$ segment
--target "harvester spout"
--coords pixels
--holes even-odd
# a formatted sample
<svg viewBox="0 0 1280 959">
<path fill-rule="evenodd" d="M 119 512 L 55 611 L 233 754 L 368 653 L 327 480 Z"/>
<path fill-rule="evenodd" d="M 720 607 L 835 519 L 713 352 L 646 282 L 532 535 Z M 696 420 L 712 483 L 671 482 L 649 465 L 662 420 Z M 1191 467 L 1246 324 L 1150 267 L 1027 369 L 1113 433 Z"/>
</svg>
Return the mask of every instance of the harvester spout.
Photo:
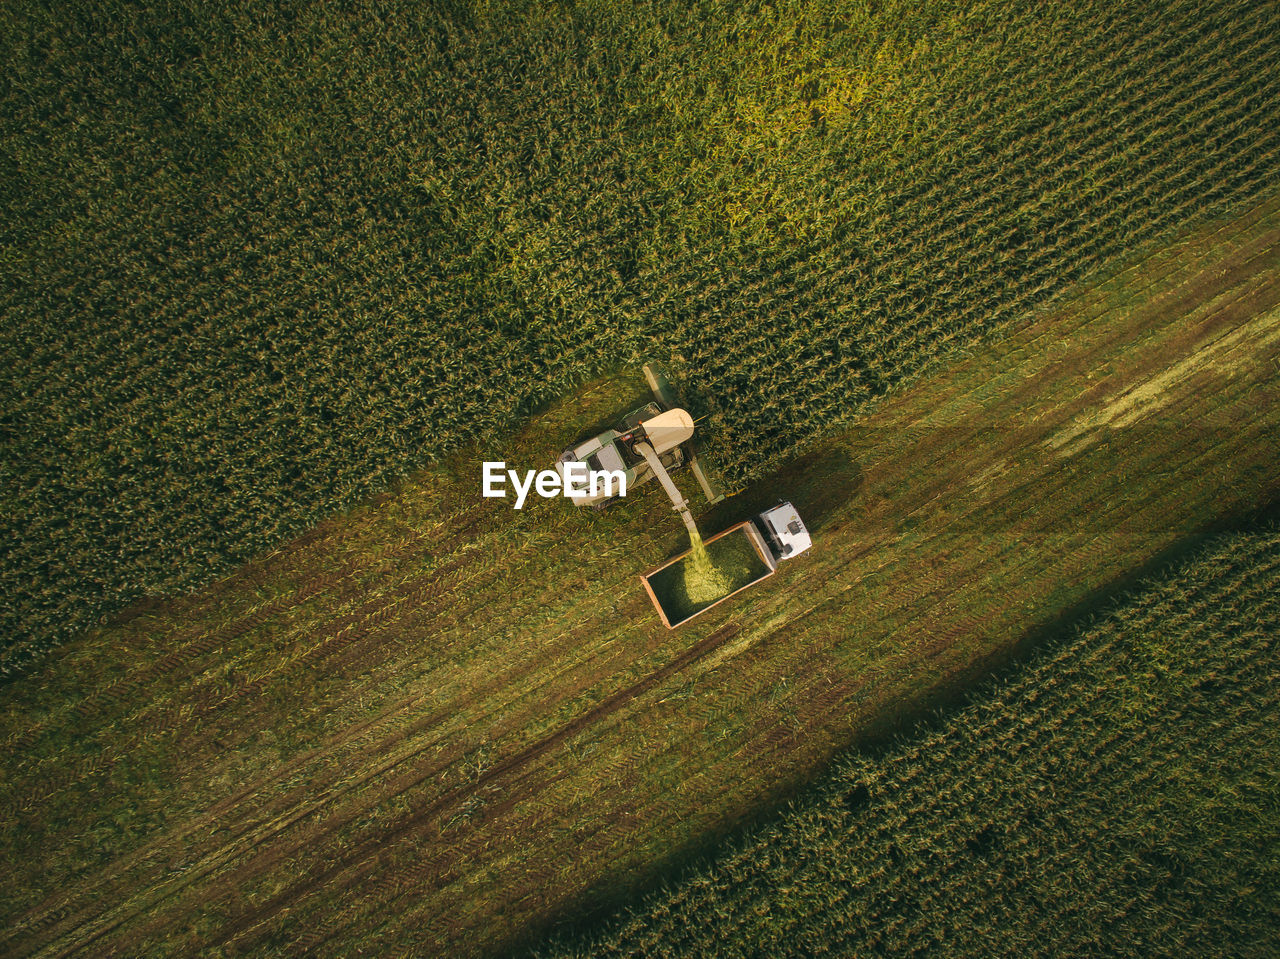
<svg viewBox="0 0 1280 959">
<path fill-rule="evenodd" d="M 636 443 L 632 448 L 643 457 L 659 480 L 672 502 L 675 510 L 680 514 L 683 521 L 692 535 L 697 536 L 698 532 L 695 522 L 686 500 L 675 485 L 650 442 L 641 441 Z"/>
</svg>

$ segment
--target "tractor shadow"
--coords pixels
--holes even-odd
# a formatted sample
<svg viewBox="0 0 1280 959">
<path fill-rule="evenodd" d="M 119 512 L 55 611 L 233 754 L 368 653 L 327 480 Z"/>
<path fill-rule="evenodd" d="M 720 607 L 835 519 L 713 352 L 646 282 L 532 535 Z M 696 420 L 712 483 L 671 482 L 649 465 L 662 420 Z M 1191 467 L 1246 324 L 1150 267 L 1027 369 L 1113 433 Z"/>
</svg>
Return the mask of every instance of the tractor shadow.
<svg viewBox="0 0 1280 959">
<path fill-rule="evenodd" d="M 820 533 L 830 521 L 860 490 L 864 481 L 863 473 L 846 448 L 824 447 L 810 452 L 788 462 L 736 494 L 711 507 L 696 518 L 704 536 L 710 536 L 738 522 L 756 515 L 782 501 L 788 500 L 794 504 L 810 533 Z"/>
</svg>

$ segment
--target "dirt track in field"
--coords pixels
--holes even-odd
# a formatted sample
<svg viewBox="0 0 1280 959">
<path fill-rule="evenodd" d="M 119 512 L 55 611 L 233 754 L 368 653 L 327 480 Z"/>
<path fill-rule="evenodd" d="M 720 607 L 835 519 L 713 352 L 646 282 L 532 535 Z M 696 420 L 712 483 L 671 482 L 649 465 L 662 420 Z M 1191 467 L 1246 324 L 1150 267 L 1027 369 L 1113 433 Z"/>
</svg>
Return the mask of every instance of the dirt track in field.
<svg viewBox="0 0 1280 959">
<path fill-rule="evenodd" d="M 839 748 L 889 717 L 956 688 L 1010 654 L 1027 635 L 1198 531 L 1275 500 L 1280 480 L 1280 207 L 1273 201 L 1240 219 L 1150 255 L 1010 336 L 937 370 L 771 480 L 719 507 L 705 522 L 711 532 L 784 495 L 818 521 L 815 550 L 760 586 L 676 632 L 662 630 L 634 577 L 680 544 L 678 522 L 654 494 L 595 520 L 541 501 L 518 514 L 478 498 L 478 463 L 416 481 L 192 598 L 142 609 L 125 625 L 90 636 L 21 692 L 0 725 L 11 751 L 0 806 L 26 837 L 0 944 L 6 955 L 190 954 L 204 950 L 345 955 L 356 940 L 386 950 L 458 955 L 490 952 L 590 897 L 621 895 L 656 863 L 794 787 Z M 573 439 L 574 423 L 618 404 L 613 382 L 546 414 L 522 441 L 529 457 Z"/>
</svg>

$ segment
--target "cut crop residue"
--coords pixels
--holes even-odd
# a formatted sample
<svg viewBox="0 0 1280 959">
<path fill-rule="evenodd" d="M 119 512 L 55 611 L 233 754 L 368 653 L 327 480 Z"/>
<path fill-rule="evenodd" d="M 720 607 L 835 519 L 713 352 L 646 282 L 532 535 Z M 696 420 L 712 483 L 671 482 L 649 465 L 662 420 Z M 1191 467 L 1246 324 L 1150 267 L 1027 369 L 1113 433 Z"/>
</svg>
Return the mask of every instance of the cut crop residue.
<svg viewBox="0 0 1280 959">
<path fill-rule="evenodd" d="M 1273 362 L 1276 348 L 1280 341 L 1280 310 L 1272 309 L 1245 322 L 1241 326 L 1200 345 L 1194 353 L 1169 366 L 1147 380 L 1131 386 L 1109 400 L 1104 407 L 1081 416 L 1068 428 L 1049 438 L 1045 443 L 1063 456 L 1072 455 L 1096 441 L 1104 428 L 1121 429 L 1157 412 L 1175 398 L 1174 389 L 1184 385 L 1195 374 L 1205 371 L 1213 371 L 1232 377 L 1250 366 Z"/>
</svg>

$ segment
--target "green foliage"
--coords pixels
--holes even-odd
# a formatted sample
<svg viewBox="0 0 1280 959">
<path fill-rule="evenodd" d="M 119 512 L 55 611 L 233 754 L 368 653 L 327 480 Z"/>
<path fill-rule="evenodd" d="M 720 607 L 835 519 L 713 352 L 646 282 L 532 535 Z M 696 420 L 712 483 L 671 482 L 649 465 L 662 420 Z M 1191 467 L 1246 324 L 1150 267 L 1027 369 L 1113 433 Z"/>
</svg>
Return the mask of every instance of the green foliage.
<svg viewBox="0 0 1280 959">
<path fill-rule="evenodd" d="M 727 477 L 740 483 L 840 423 L 943 352 L 1003 326 L 1132 245 L 1248 197 L 1278 180 L 1280 16 L 1274 4 L 1121 2 L 1047 5 L 1007 3 L 680 3 L 209 4 L 187 3 L 10 4 L 1 48 L 9 82 L 0 98 L 0 358 L 6 369 L 0 416 L 4 673 L 129 601 L 200 584 L 452 449 L 501 434 L 534 406 L 643 353 L 676 356 L 716 426 L 733 426 L 715 455 Z"/>
<path fill-rule="evenodd" d="M 1280 809 L 1280 527 L 1222 538 L 1176 572 L 1154 581 L 1005 683 L 991 687 L 933 733 L 893 747 L 885 755 L 849 757 L 773 824 L 745 838 L 718 861 L 658 893 L 595 939 L 546 952 L 556 956 L 1079 955 L 1272 955 L 1280 930 Z"/>
</svg>

